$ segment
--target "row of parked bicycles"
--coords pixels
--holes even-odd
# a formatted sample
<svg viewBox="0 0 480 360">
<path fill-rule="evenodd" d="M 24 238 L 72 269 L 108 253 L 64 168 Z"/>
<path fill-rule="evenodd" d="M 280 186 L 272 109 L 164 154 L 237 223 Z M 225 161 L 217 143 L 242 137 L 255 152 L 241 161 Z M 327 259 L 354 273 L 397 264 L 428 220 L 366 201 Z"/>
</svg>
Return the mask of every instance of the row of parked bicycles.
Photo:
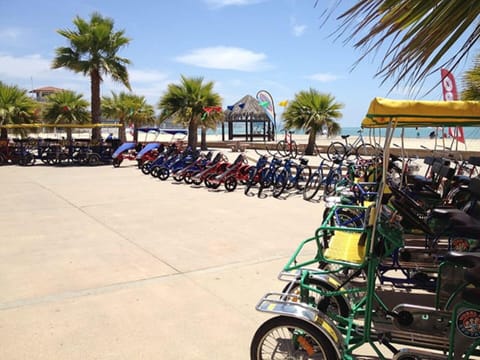
<svg viewBox="0 0 480 360">
<path fill-rule="evenodd" d="M 112 155 L 118 144 L 116 140 L 95 143 L 88 139 L 78 139 L 70 141 L 62 139 L 17 139 L 0 143 L 0 165 L 10 165 L 33 166 L 37 161 L 47 165 L 86 165 L 93 166 L 112 163 Z"/>
<path fill-rule="evenodd" d="M 175 181 L 198 186 L 202 184 L 209 189 L 217 189 L 222 185 L 227 192 L 233 192 L 241 184 L 245 195 L 263 198 L 269 195 L 278 198 L 286 198 L 293 195 L 303 195 L 304 199 L 317 201 L 325 195 L 332 194 L 337 186 L 349 183 L 360 177 L 365 179 L 374 175 L 377 166 L 376 157 L 349 159 L 337 155 L 332 162 L 327 158 L 322 159 L 318 166 L 313 167 L 308 165 L 309 159 L 302 157 L 296 159 L 292 157 L 257 151 L 257 160 L 253 163 L 245 153 L 241 153 L 232 161 L 222 152 L 202 152 L 186 148 L 181 144 L 176 143 L 166 146 L 156 143 L 150 143 L 138 152 L 134 150 L 134 143 L 126 143 L 119 147 L 114 154 L 113 166 L 118 168 L 124 159 L 136 160 L 140 169 L 143 173 L 164 181 L 171 178 Z"/>
<path fill-rule="evenodd" d="M 311 237 L 300 242 L 277 277 L 283 282 L 276 291 L 267 292 L 255 306 L 258 311 L 276 315 L 262 323 L 254 333 L 250 348 L 250 359 L 399 359 L 403 360 L 432 359 L 480 359 L 480 178 L 478 174 L 479 159 L 474 157 L 464 161 L 434 154 L 423 161 L 424 173 L 409 171 L 416 168 L 412 159 L 393 156 L 389 153 L 393 128 L 400 126 L 438 126 L 450 118 L 464 125 L 480 125 L 480 104 L 456 102 L 452 111 L 449 102 L 416 102 L 375 98 L 370 107 L 363 126 L 386 127 L 385 143 L 382 156 L 376 159 L 378 172 L 373 181 L 356 181 L 348 185 L 336 186 L 332 196 L 327 196 L 323 220 Z"/>
</svg>

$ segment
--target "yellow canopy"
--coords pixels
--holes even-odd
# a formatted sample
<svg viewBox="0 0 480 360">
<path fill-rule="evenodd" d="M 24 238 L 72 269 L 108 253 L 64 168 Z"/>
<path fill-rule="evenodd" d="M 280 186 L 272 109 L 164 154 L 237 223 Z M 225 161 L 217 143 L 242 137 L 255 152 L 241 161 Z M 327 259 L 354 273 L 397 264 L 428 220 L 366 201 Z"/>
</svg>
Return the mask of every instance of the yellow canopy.
<svg viewBox="0 0 480 360">
<path fill-rule="evenodd" d="M 480 101 L 426 101 L 404 100 L 392 100 L 378 97 L 372 100 L 365 118 L 362 122 L 362 127 L 367 128 L 372 128 L 385 127 L 391 122 L 397 127 L 450 126 L 480 126 Z"/>
<path fill-rule="evenodd" d="M 109 128 L 116 127 L 118 128 L 124 126 L 121 124 L 110 124 L 106 123 L 92 124 L 51 124 L 35 123 L 33 124 L 14 124 L 0 125 L 0 128 L 11 129 L 22 129 L 45 128 L 91 128 L 105 128 L 103 127 Z"/>
</svg>

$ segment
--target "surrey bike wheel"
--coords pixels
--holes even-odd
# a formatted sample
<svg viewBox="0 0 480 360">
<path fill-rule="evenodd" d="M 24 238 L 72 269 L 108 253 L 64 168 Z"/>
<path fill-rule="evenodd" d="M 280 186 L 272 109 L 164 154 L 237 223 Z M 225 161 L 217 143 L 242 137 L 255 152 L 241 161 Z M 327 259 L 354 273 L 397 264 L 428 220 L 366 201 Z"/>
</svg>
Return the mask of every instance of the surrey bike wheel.
<svg viewBox="0 0 480 360">
<path fill-rule="evenodd" d="M 329 160 L 332 161 L 338 159 L 343 159 L 345 156 L 347 151 L 345 147 L 345 145 L 340 142 L 333 142 L 328 146 L 327 151 L 327 155 Z"/>
<path fill-rule="evenodd" d="M 332 360 L 338 358 L 331 341 L 318 328 L 302 319 L 284 316 L 279 316 L 270 319 L 263 323 L 257 330 L 252 340 L 250 350 L 250 360 L 261 360 L 300 359 L 304 360 L 311 359 L 325 359 Z"/>
</svg>

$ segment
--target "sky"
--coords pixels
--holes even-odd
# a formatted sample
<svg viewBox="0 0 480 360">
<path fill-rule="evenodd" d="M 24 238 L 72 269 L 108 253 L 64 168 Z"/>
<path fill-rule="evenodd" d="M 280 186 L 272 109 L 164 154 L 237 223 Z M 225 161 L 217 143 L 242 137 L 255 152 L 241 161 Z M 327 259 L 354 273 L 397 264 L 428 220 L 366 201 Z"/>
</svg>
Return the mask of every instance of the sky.
<svg viewBox="0 0 480 360">
<path fill-rule="evenodd" d="M 115 30 L 123 30 L 132 41 L 118 53 L 133 62 L 128 68 L 133 93 L 144 96 L 149 104 L 155 107 L 170 83 L 179 83 L 181 75 L 189 77 L 200 77 L 215 84 L 214 89 L 222 98 L 224 108 L 235 103 L 248 93 L 254 97 L 259 90 L 267 90 L 273 97 L 278 118 L 281 118 L 282 109 L 277 102 L 293 99 L 297 92 L 311 88 L 333 95 L 344 106 L 341 127 L 359 127 L 373 97 L 386 97 L 396 99 L 414 98 L 419 99 L 442 100 L 441 87 L 425 95 L 440 79 L 440 74 L 425 81 L 422 89 L 392 88 L 393 82 L 374 77 L 382 59 L 381 54 L 369 57 L 353 68 L 354 63 L 363 54 L 350 43 L 346 44 L 332 35 L 339 24 L 333 17 L 323 24 L 321 14 L 334 0 L 320 0 L 315 7 L 315 0 L 139 0 L 134 1 L 114 0 L 79 0 L 75 1 L 53 0 L 30 0 L 14 1 L 0 0 L 0 81 L 29 90 L 45 86 L 52 86 L 77 91 L 90 100 L 89 78 L 65 69 L 50 69 L 57 47 L 68 46 L 67 40 L 56 32 L 60 29 L 74 29 L 73 20 L 76 15 L 88 20 L 94 11 L 115 21 Z M 112 92 L 128 91 L 125 87 L 106 78 L 101 87 L 102 95 L 110 96 Z M 353 4 L 354 0 L 346 0 L 344 5 Z M 456 71 L 453 75 L 460 77 L 462 72 Z"/>
</svg>

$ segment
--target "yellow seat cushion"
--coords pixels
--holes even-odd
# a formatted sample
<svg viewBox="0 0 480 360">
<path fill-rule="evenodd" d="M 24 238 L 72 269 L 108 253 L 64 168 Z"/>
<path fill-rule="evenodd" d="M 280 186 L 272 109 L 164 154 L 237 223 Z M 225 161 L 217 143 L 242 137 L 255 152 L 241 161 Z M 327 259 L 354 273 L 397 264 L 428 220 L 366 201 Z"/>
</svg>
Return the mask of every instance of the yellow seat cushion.
<svg viewBox="0 0 480 360">
<path fill-rule="evenodd" d="M 359 245 L 359 241 L 362 234 L 361 232 L 354 232 L 340 231 L 336 230 L 334 235 L 329 239 L 329 247 L 324 252 L 324 257 L 327 259 L 343 261 L 354 263 L 362 263 L 365 257 L 365 244 Z"/>
</svg>

